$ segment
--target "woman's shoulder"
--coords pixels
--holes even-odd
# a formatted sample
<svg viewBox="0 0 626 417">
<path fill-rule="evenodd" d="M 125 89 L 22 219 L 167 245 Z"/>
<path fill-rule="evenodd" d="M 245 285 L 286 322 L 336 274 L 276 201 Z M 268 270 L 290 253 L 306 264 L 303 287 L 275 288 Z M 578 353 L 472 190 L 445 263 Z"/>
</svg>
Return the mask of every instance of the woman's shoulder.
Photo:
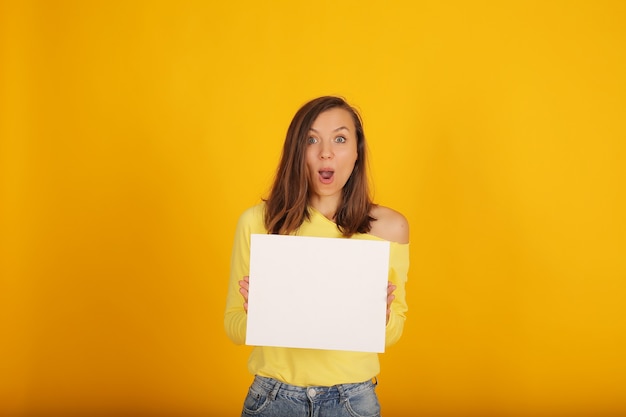
<svg viewBox="0 0 626 417">
<path fill-rule="evenodd" d="M 261 202 L 247 208 L 241 212 L 239 216 L 238 221 L 240 227 L 252 227 L 258 230 L 258 225 L 263 225 L 265 203 Z"/>
<path fill-rule="evenodd" d="M 261 202 L 253 205 L 246 208 L 240 215 L 240 216 L 245 217 L 258 217 L 263 215 L 264 214 L 265 206 L 265 202 L 263 201 Z"/>
<path fill-rule="evenodd" d="M 375 205 L 370 212 L 371 216 L 376 220 L 371 223 L 371 229 L 370 234 L 389 241 L 405 244 L 409 242 L 409 225 L 407 220 L 403 214 L 391 208 L 379 205 Z"/>
</svg>

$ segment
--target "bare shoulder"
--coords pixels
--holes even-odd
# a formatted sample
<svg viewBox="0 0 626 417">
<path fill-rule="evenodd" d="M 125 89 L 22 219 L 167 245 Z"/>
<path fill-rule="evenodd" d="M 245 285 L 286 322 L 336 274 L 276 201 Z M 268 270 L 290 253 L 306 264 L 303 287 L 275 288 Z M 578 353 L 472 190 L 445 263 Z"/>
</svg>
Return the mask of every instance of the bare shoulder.
<svg viewBox="0 0 626 417">
<path fill-rule="evenodd" d="M 409 225 L 407 220 L 404 215 L 399 212 L 388 207 L 378 205 L 373 207 L 371 214 L 376 220 L 371 223 L 372 227 L 370 233 L 371 234 L 380 238 L 391 241 L 404 244 L 409 242 Z"/>
</svg>

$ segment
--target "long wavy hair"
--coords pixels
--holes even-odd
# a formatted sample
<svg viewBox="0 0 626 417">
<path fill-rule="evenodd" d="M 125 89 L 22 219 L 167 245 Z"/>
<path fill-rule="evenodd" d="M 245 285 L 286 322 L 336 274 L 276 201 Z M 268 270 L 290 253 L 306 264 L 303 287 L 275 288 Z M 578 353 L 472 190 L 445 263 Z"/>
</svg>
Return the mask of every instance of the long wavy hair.
<svg viewBox="0 0 626 417">
<path fill-rule="evenodd" d="M 373 205 L 370 195 L 366 168 L 367 164 L 366 144 L 362 120 L 359 112 L 340 96 L 322 96 L 309 101 L 300 108 L 292 119 L 287 132 L 278 169 L 268 197 L 265 201 L 265 226 L 270 234 L 289 234 L 299 228 L 302 223 L 310 218 L 309 205 L 309 184 L 305 159 L 307 140 L 312 124 L 321 113 L 334 108 L 346 109 L 352 116 L 356 130 L 358 157 L 352 172 L 342 191 L 342 198 L 337 209 L 334 221 L 343 235 L 348 237 L 356 233 L 368 233 L 371 229 L 371 222 L 375 220 L 370 214 Z"/>
</svg>

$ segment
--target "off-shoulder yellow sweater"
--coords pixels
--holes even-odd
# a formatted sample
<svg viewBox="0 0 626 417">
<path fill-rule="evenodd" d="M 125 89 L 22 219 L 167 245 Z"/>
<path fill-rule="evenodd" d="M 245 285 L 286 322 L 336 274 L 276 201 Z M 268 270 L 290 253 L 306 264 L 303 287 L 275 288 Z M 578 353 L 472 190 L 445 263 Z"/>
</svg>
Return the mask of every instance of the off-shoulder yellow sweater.
<svg viewBox="0 0 626 417">
<path fill-rule="evenodd" d="M 378 375 L 380 369 L 378 353 L 256 346 L 252 349 L 248 364 L 250 374 L 274 378 L 288 384 L 300 386 L 329 386 L 345 383 L 353 383 L 365 381 Z M 236 344 L 240 345 L 245 343 L 247 315 L 243 307 L 243 299 L 239 291 L 238 281 L 249 274 L 250 248 L 250 234 L 267 234 L 264 224 L 264 202 L 245 210 L 240 217 L 236 229 L 232 251 L 230 275 L 224 319 L 225 330 L 229 338 Z M 389 265 L 389 280 L 397 286 L 394 292 L 395 298 L 391 305 L 391 314 L 386 329 L 385 345 L 389 346 L 397 342 L 403 330 L 407 308 L 405 288 L 409 264 L 409 245 L 391 242 Z M 294 234 L 302 236 L 339 238 L 343 237 L 335 224 L 313 208 L 309 206 L 310 220 L 306 220 Z M 354 234 L 351 239 L 382 240 L 369 234 Z"/>
</svg>

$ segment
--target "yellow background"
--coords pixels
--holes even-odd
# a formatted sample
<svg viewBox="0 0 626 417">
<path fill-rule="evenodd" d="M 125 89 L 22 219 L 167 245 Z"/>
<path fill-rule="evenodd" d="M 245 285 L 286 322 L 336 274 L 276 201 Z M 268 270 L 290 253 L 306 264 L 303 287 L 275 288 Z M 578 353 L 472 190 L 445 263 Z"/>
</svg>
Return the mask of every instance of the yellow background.
<svg viewBox="0 0 626 417">
<path fill-rule="evenodd" d="M 251 378 L 246 371 L 248 348 L 233 346 L 223 332 L 222 319 L 232 238 L 238 213 L 264 196 L 273 176 L 287 125 L 299 105 L 321 94 L 342 94 L 362 111 L 369 141 L 375 201 L 403 212 L 411 223 L 410 309 L 403 339 L 383 355 L 379 392 L 385 416 L 626 416 L 626 167 L 626 3 L 622 1 L 278 1 L 260 2 L 194 1 L 3 1 L 0 11 L 0 416 L 237 416 Z"/>
</svg>

